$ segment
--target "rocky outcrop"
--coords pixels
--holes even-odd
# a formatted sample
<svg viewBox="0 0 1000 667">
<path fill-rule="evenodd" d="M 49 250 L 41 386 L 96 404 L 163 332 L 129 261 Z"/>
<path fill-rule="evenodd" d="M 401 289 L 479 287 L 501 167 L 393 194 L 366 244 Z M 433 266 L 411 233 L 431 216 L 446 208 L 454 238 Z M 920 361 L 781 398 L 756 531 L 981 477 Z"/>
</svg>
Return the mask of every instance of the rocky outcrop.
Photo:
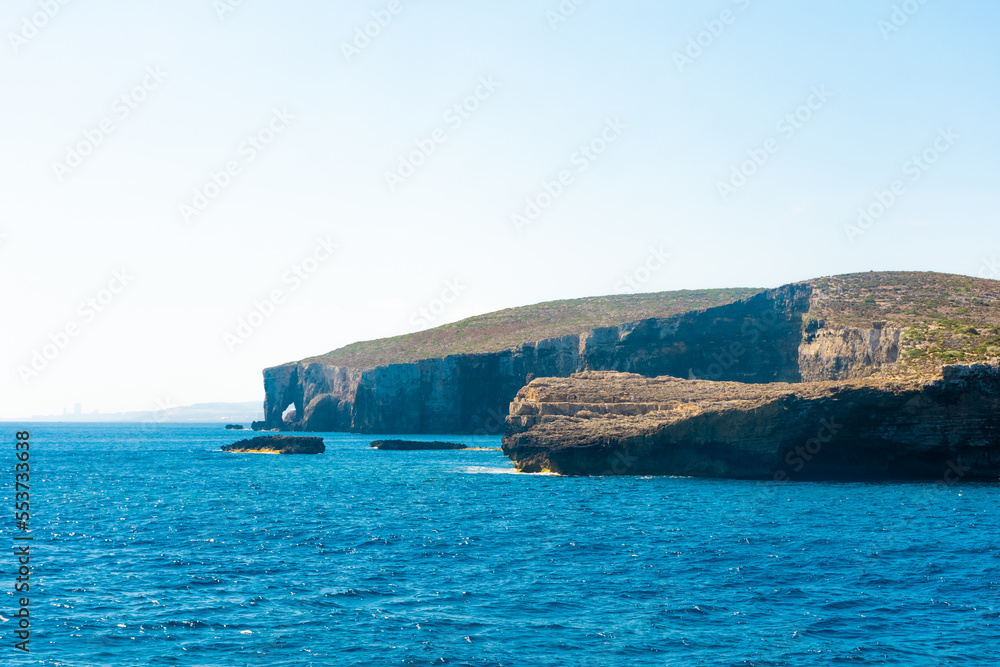
<svg viewBox="0 0 1000 667">
<path fill-rule="evenodd" d="M 803 381 L 819 381 L 831 379 L 844 379 L 867 376 L 895 362 L 899 359 L 902 328 L 887 327 L 881 322 L 874 322 L 871 329 L 842 327 L 826 328 L 823 320 L 812 319 L 806 323 L 799 349 L 798 367 Z"/>
<path fill-rule="evenodd" d="M 567 378 L 539 378 L 522 389 L 512 403 L 502 450 L 524 472 L 549 471 L 567 475 L 668 475 L 783 480 L 929 479 L 948 483 L 961 479 L 997 479 L 1000 475 L 1000 362 L 967 366 L 947 366 L 937 378 L 905 381 L 866 379 L 821 382 L 754 384 L 679 379 L 670 377 L 647 378 L 634 374 L 587 372 Z"/>
<path fill-rule="evenodd" d="M 404 451 L 417 450 L 460 450 L 468 448 L 466 444 L 435 441 L 431 442 L 400 440 L 378 440 L 370 443 L 370 447 L 381 450 Z"/>
<path fill-rule="evenodd" d="M 230 445 L 222 446 L 221 449 L 226 452 L 247 453 L 264 453 L 289 455 L 294 454 L 319 454 L 325 452 L 325 447 L 322 437 L 274 435 L 272 436 L 260 436 L 240 441 Z"/>
<path fill-rule="evenodd" d="M 614 370 L 650 376 L 666 375 L 749 382 L 798 381 L 803 314 L 809 309 L 810 286 L 801 283 L 773 290 L 727 305 L 666 318 L 653 318 L 535 342 L 527 342 L 512 349 L 486 354 L 464 354 L 369 369 L 354 369 L 311 362 L 288 364 L 264 370 L 265 421 L 254 428 L 308 431 L 349 431 L 367 433 L 473 433 L 479 435 L 502 435 L 508 406 L 519 389 L 533 377 L 563 377 L 585 370 Z"/>
</svg>

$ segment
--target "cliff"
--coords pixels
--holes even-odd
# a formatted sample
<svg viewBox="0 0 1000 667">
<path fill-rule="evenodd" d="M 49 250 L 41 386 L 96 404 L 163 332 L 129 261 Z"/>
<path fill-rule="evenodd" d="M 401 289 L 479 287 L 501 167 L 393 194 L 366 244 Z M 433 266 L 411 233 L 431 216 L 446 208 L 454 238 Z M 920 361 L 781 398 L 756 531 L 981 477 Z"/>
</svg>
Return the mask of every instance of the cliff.
<svg viewBox="0 0 1000 667">
<path fill-rule="evenodd" d="M 760 293 L 760 289 L 684 291 L 551 302 L 488 314 L 422 332 L 394 338 L 353 344 L 322 356 L 264 369 L 265 420 L 253 423 L 255 429 L 381 433 L 473 433 L 481 435 L 501 435 L 509 402 L 530 377 L 542 375 L 566 376 L 585 366 L 587 358 L 605 355 L 619 338 L 630 339 L 635 349 L 643 338 L 670 333 L 672 318 Z"/>
<path fill-rule="evenodd" d="M 946 363 L 981 360 L 1000 353 L 1000 290 L 997 282 L 943 274 L 904 272 L 872 272 L 812 280 L 769 290 L 723 290 L 596 298 L 544 304 L 490 314 L 403 337 L 355 344 L 328 354 L 264 370 L 265 419 L 254 428 L 308 431 L 351 431 L 369 433 L 445 433 L 502 434 L 508 407 L 520 388 L 535 377 L 565 377 L 582 371 L 620 371 L 648 377 L 664 376 L 749 383 L 808 382 L 868 377 L 915 377 L 934 372 Z"/>
<path fill-rule="evenodd" d="M 946 366 L 937 378 L 892 380 L 870 378 L 841 381 L 755 384 L 644 377 L 632 373 L 586 372 L 567 378 L 536 379 L 520 391 L 512 404 L 502 448 L 521 472 L 549 471 L 567 475 L 672 475 L 776 480 L 834 480 L 927 479 L 949 483 L 961 479 L 997 479 L 1000 475 L 1000 361 L 969 366 Z"/>
<path fill-rule="evenodd" d="M 472 354 L 457 354 L 361 370 L 310 360 L 265 370 L 265 423 L 257 427 L 312 431 L 352 431 L 368 433 L 472 433 L 480 435 L 502 434 L 506 411 L 516 392 L 534 376 L 565 377 L 580 370 L 597 369 L 629 371 L 646 375 L 695 374 L 746 381 L 798 380 L 797 360 L 802 314 L 808 307 L 809 287 L 790 286 L 758 294 L 725 306 L 595 328 L 579 333 L 521 343 L 510 349 Z M 288 406 L 293 406 L 293 414 L 281 418 Z"/>
</svg>

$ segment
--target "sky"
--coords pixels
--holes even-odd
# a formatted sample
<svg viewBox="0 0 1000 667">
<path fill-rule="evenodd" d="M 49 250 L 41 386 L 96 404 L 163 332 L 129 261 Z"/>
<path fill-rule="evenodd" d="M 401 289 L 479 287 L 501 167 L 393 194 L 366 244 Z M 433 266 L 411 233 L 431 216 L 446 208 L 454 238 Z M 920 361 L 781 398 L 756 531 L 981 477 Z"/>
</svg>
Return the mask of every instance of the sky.
<svg viewBox="0 0 1000 667">
<path fill-rule="evenodd" d="M 261 369 L 365 340 L 411 332 L 486 312 L 543 301 L 605 294 L 742 286 L 769 287 L 825 275 L 872 270 L 929 270 L 996 278 L 1000 83 L 999 4 L 982 0 L 829 0 L 608 1 L 584 0 L 269 2 L 262 0 L 7 0 L 0 9 L 0 286 L 0 420 L 58 413 L 80 401 L 84 411 L 153 410 L 199 402 L 263 400 Z"/>
</svg>

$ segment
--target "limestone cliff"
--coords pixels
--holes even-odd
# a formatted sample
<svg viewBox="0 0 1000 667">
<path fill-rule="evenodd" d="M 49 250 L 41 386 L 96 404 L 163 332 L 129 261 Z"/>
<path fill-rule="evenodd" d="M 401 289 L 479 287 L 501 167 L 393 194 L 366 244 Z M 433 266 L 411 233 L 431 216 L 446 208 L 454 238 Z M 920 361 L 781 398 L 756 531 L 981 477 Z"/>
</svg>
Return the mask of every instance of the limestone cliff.
<svg viewBox="0 0 1000 667">
<path fill-rule="evenodd" d="M 910 272 L 872 272 L 818 279 L 769 290 L 738 290 L 640 295 L 624 306 L 610 297 L 551 303 L 491 314 L 406 337 L 356 344 L 327 355 L 264 370 L 265 420 L 253 428 L 310 431 L 351 431 L 369 433 L 445 433 L 502 434 L 510 401 L 534 377 L 564 377 L 582 371 L 619 371 L 645 376 L 759 383 L 843 380 L 874 376 L 907 377 L 936 372 L 946 363 L 979 360 L 1000 354 L 1000 282 L 941 274 Z M 664 315 L 574 330 L 578 320 L 607 324 L 619 317 L 654 312 Z M 468 349 L 475 351 L 424 358 L 424 352 Z M 478 343 L 472 346 L 466 332 L 478 328 Z M 545 332 L 560 334 L 535 340 L 523 338 Z M 690 305 L 722 303 L 711 307 L 683 309 Z"/>
<path fill-rule="evenodd" d="M 843 379 L 870 374 L 897 361 L 899 357 L 902 329 L 893 327 L 886 327 L 881 323 L 875 323 L 871 329 L 852 328 L 848 327 L 822 328 L 823 323 L 812 320 L 807 323 L 798 351 L 798 367 L 803 381 L 815 381 L 831 379 Z"/>
<path fill-rule="evenodd" d="M 522 472 L 550 471 L 568 475 L 669 475 L 783 480 L 876 479 L 924 479 L 952 482 L 960 478 L 996 480 L 1000 475 L 1000 361 L 986 364 L 945 367 L 939 378 L 891 381 L 871 379 L 798 383 L 747 384 L 595 372 L 575 374 L 569 378 L 538 378 L 520 391 L 512 405 L 502 449 Z"/>
<path fill-rule="evenodd" d="M 809 309 L 809 285 L 792 285 L 758 294 L 728 305 L 661 318 L 652 318 L 594 329 L 578 334 L 524 343 L 508 350 L 477 354 L 461 354 L 360 370 L 308 361 L 265 369 L 265 421 L 256 428 L 316 431 L 351 431 L 367 433 L 471 433 L 483 435 L 502 435 L 507 408 L 519 389 L 534 376 L 565 377 L 582 370 L 617 370 L 648 375 L 692 376 L 756 382 L 799 381 L 798 358 L 802 334 L 801 315 Z"/>
</svg>

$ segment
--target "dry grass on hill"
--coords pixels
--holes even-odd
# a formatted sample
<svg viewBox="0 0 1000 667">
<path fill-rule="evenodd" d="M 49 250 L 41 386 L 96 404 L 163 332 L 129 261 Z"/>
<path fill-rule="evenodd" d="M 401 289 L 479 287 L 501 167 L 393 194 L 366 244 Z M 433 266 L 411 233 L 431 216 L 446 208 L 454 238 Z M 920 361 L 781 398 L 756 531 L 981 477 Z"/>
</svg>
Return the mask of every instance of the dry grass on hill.
<svg viewBox="0 0 1000 667">
<path fill-rule="evenodd" d="M 390 338 L 354 343 L 326 354 L 305 360 L 362 369 L 396 363 L 403 363 L 458 354 L 498 352 L 529 342 L 582 333 L 598 327 L 611 326 L 653 317 L 666 317 L 677 314 L 731 303 L 764 291 L 754 288 L 688 290 L 643 294 L 606 296 L 548 302 L 489 313 L 416 333 Z"/>
</svg>

